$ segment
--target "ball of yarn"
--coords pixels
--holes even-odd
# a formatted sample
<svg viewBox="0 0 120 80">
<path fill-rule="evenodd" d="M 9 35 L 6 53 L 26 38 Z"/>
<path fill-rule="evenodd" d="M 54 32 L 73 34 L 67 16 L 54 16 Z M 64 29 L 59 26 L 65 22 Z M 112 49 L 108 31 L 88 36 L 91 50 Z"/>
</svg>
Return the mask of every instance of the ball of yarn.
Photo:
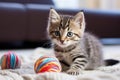
<svg viewBox="0 0 120 80">
<path fill-rule="evenodd" d="M 21 60 L 20 59 L 18 56 L 18 54 L 17 56 L 14 52 L 10 52 L 10 51 L 6 53 L 1 57 L 1 69 L 11 69 L 20 68 L 21 64 Z"/>
<path fill-rule="evenodd" d="M 49 72 L 60 72 L 61 70 L 61 66 L 57 58 L 53 57 L 43 56 L 41 57 L 35 62 L 34 69 L 36 73 Z"/>
</svg>

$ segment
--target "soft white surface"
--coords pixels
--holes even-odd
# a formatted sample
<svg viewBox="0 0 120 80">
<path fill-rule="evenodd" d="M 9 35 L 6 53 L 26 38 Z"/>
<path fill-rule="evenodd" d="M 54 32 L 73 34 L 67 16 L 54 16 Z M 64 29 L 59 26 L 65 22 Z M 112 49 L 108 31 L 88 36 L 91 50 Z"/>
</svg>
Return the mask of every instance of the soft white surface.
<svg viewBox="0 0 120 80">
<path fill-rule="evenodd" d="M 83 71 L 83 73 L 81 75 L 77 76 L 73 76 L 63 73 L 49 73 L 35 74 L 34 71 L 34 63 L 40 56 L 45 55 L 49 55 L 54 56 L 53 52 L 54 51 L 50 49 L 39 48 L 35 49 L 19 50 L 11 50 L 17 53 L 21 58 L 22 60 L 22 65 L 20 69 L 6 70 L 0 70 L 0 80 L 120 80 L 120 64 L 114 65 L 115 66 L 102 67 L 97 68 L 99 69 L 88 71 Z M 104 52 L 104 58 L 106 59 L 110 58 L 119 59 L 120 61 L 120 46 L 104 46 L 103 50 Z M 0 54 L 1 56 L 6 52 L 10 50 L 4 50 L 2 51 L 1 49 Z"/>
<path fill-rule="evenodd" d="M 37 55 L 33 53 L 41 52 L 38 54 L 41 55 L 53 55 L 53 51 L 49 49 L 41 49 L 37 48 L 35 49 L 28 49 L 14 50 L 2 50 L 0 51 L 0 55 L 1 55 L 9 51 L 12 51 L 18 54 L 19 55 L 24 55 L 24 57 L 29 57 L 27 56 L 34 57 L 36 58 L 36 56 L 30 56 L 33 55 Z M 112 59 L 110 58 L 115 59 L 116 59 L 120 60 L 120 45 L 111 45 L 107 46 L 103 46 L 103 50 L 104 54 L 103 54 L 105 59 L 110 59 L 108 58 Z M 27 62 L 27 58 L 23 58 L 26 60 Z M 39 56 L 38 55 L 38 57 L 39 57 Z"/>
<path fill-rule="evenodd" d="M 116 45 L 112 46 L 104 46 L 103 48 L 104 54 L 104 58 L 107 59 L 109 58 L 118 59 L 120 60 L 120 45 Z"/>
</svg>

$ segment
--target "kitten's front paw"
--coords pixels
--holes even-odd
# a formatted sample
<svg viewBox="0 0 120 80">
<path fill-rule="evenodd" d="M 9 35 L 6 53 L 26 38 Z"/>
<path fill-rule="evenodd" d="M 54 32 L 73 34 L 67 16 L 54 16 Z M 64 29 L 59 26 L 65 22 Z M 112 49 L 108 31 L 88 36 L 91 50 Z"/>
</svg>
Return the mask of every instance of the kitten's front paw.
<svg viewBox="0 0 120 80">
<path fill-rule="evenodd" d="M 77 75 L 82 74 L 82 71 L 77 69 L 69 69 L 67 72 L 68 74 L 73 75 Z"/>
</svg>

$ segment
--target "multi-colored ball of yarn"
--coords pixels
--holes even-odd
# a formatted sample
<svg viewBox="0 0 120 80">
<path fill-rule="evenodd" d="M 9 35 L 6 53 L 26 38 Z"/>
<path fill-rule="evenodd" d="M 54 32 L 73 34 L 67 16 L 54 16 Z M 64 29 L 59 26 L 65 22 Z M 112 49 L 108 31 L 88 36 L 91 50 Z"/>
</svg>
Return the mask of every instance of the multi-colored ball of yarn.
<svg viewBox="0 0 120 80">
<path fill-rule="evenodd" d="M 53 57 L 45 56 L 40 57 L 35 63 L 34 68 L 34 69 L 36 73 L 49 72 L 60 72 L 61 70 L 61 66 L 57 58 Z"/>
<path fill-rule="evenodd" d="M 19 57 L 18 58 L 18 54 L 17 56 L 14 52 L 10 52 L 10 51 L 6 53 L 1 57 L 0 65 L 1 63 L 1 69 L 11 69 L 20 68 L 21 64 L 21 61 Z"/>
</svg>

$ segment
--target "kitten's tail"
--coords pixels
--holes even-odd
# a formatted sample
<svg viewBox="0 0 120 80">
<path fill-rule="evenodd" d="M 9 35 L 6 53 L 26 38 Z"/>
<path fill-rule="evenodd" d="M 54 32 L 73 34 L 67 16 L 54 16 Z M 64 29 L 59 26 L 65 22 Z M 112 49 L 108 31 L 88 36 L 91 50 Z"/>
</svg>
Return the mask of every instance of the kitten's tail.
<svg viewBox="0 0 120 80">
<path fill-rule="evenodd" d="M 119 60 L 111 59 L 106 59 L 108 60 L 104 60 L 105 64 L 105 66 L 110 66 L 120 63 L 120 61 Z"/>
</svg>

